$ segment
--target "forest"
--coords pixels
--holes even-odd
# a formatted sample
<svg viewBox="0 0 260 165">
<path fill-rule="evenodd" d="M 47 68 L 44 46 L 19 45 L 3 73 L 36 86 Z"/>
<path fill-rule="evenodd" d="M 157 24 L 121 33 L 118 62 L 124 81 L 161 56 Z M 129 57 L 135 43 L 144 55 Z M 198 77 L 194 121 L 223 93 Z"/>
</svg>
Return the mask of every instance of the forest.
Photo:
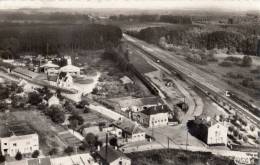
<svg viewBox="0 0 260 165">
<path fill-rule="evenodd" d="M 110 19 L 114 21 L 128 21 L 145 22 L 163 22 L 168 23 L 185 24 L 192 24 L 192 20 L 190 16 L 186 16 L 176 15 L 178 16 L 172 15 L 153 15 L 144 14 L 140 15 L 116 15 L 110 16 Z"/>
<path fill-rule="evenodd" d="M 256 36 L 260 34 L 260 32 L 256 29 L 260 27 L 248 28 L 236 26 L 228 27 L 215 27 L 209 30 L 202 26 L 196 25 L 186 25 L 182 28 L 178 28 L 156 27 L 151 27 L 140 30 L 139 32 L 135 31 L 128 31 L 127 33 L 138 38 L 150 43 L 158 44 L 160 39 L 163 37 L 165 38 L 167 43 L 176 46 L 185 46 L 191 48 L 202 49 L 206 49 L 210 50 L 215 48 L 222 49 L 227 48 L 229 53 L 235 52 L 242 53 L 248 55 L 256 55 L 257 48 L 257 44 L 258 40 Z"/>
<path fill-rule="evenodd" d="M 120 28 L 112 25 L 90 24 L 83 24 L 79 25 L 75 24 L 34 24 L 17 24 L 7 23 L 8 25 L 4 24 L 0 24 L 0 56 L 3 58 L 10 58 L 12 57 L 17 58 L 18 54 L 25 52 L 33 52 L 43 54 L 49 53 L 50 54 L 54 54 L 58 53 L 63 50 L 81 50 L 79 49 L 91 50 L 102 49 L 106 47 L 107 45 L 114 46 L 118 45 L 122 36 L 122 32 Z"/>
</svg>

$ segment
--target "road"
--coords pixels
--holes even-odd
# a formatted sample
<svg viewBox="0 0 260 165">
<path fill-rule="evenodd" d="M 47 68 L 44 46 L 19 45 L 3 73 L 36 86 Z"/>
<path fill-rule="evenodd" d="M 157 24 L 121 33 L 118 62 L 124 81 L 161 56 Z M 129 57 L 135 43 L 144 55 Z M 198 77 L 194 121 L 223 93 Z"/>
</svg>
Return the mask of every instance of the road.
<svg viewBox="0 0 260 165">
<path fill-rule="evenodd" d="M 137 49 L 141 50 L 150 58 L 158 62 L 162 65 L 169 70 L 179 73 L 198 87 L 213 94 L 229 105 L 237 112 L 244 116 L 250 121 L 260 128 L 260 118 L 254 115 L 246 109 L 229 98 L 225 96 L 226 89 L 232 89 L 228 84 L 220 80 L 216 77 L 205 72 L 191 65 L 190 64 L 166 51 L 159 48 L 154 45 L 149 44 L 145 42 L 124 34 L 124 38 L 129 44 L 133 45 Z"/>
</svg>

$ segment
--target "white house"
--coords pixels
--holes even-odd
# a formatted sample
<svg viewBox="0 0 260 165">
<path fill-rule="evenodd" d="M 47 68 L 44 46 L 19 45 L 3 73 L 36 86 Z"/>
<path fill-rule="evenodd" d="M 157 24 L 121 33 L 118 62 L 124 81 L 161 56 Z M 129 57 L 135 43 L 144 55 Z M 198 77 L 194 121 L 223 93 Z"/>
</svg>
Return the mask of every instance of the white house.
<svg viewBox="0 0 260 165">
<path fill-rule="evenodd" d="M 49 97 L 48 104 L 49 107 L 53 105 L 60 105 L 60 102 L 58 98 L 56 97 L 58 96 L 53 95 L 50 99 Z"/>
<path fill-rule="evenodd" d="M 146 139 L 145 134 L 145 132 L 135 123 L 128 119 L 120 119 L 122 120 L 115 121 L 112 125 L 117 128 L 122 130 L 122 137 L 121 142 L 124 143 L 132 142 L 143 141 Z"/>
<path fill-rule="evenodd" d="M 73 88 L 73 79 L 71 75 L 69 74 L 71 73 L 67 73 L 64 72 L 60 73 L 59 74 L 59 75 L 57 79 L 57 86 L 63 88 L 69 88 L 67 89 Z"/>
<path fill-rule="evenodd" d="M 189 122 L 191 123 L 189 127 L 190 131 L 194 132 L 199 139 L 203 141 L 209 145 L 227 145 L 228 140 L 227 136 L 228 132 L 228 128 L 225 121 L 223 122 L 218 121 L 213 119 L 207 118 L 207 119 L 199 117 L 195 117 L 195 120 Z"/>
<path fill-rule="evenodd" d="M 228 127 L 224 126 L 224 124 L 219 122 L 214 124 L 213 124 L 208 127 L 207 144 L 210 145 L 224 144 L 227 145 L 228 140 L 227 136 L 228 132 Z"/>
<path fill-rule="evenodd" d="M 0 144 L 1 151 L 4 155 L 8 155 L 12 157 L 16 155 L 18 151 L 23 154 L 30 154 L 34 152 L 35 150 L 39 150 L 39 139 L 38 134 L 33 131 L 26 123 L 18 122 L 20 123 L 11 123 L 7 124 L 3 130 L 0 130 Z"/>
<path fill-rule="evenodd" d="M 136 114 L 132 114 L 135 116 L 133 118 L 139 122 L 141 124 L 147 127 L 159 127 L 168 125 L 168 120 L 169 116 L 168 113 L 170 112 L 168 106 L 164 105 L 160 105 L 158 106 L 150 107 Z"/>
<path fill-rule="evenodd" d="M 110 146 L 104 146 L 106 147 L 102 147 L 99 152 L 98 150 L 96 153 L 97 154 L 96 158 L 100 165 L 131 165 L 131 159 L 126 156 L 125 154 L 118 150 L 114 149 Z"/>
</svg>

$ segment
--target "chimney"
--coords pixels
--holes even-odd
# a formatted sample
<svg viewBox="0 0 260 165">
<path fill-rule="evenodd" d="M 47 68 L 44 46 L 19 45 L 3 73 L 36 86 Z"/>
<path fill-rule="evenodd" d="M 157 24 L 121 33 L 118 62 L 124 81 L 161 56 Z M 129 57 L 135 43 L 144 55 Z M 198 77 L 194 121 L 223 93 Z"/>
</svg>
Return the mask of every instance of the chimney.
<svg viewBox="0 0 260 165">
<path fill-rule="evenodd" d="M 100 151 L 100 145 L 97 146 L 97 151 Z"/>
<path fill-rule="evenodd" d="M 116 149 L 114 150 L 118 150 L 118 147 L 117 146 L 113 147 Z"/>
</svg>

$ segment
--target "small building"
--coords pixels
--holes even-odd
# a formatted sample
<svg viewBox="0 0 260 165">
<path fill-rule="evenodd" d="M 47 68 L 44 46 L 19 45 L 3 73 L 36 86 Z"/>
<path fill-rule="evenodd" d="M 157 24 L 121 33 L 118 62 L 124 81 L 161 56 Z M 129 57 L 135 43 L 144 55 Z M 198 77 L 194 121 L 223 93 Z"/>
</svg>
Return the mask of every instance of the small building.
<svg viewBox="0 0 260 165">
<path fill-rule="evenodd" d="M 60 101 L 58 97 L 54 95 L 50 98 L 49 97 L 48 104 L 49 107 L 53 105 L 60 105 Z"/>
<path fill-rule="evenodd" d="M 37 133 L 31 129 L 29 125 L 28 126 L 26 122 L 21 122 L 14 123 L 9 123 L 3 127 L 0 131 L 0 146 L 2 154 L 7 155 L 14 157 L 17 153 L 18 151 L 22 153 L 23 154 L 30 154 L 34 152 L 35 150 L 39 150 L 39 138 Z"/>
<path fill-rule="evenodd" d="M 135 123 L 128 119 L 120 119 L 122 120 L 118 120 L 111 124 L 113 125 L 113 126 L 122 130 L 122 143 L 135 142 L 139 141 L 143 141 L 146 139 L 145 135 L 146 135 L 144 131 Z"/>
<path fill-rule="evenodd" d="M 117 102 L 118 108 L 124 112 L 127 111 L 135 112 L 139 112 L 143 110 L 146 108 L 154 106 L 161 105 L 163 104 L 162 100 L 158 97 L 157 97 L 151 96 L 153 97 L 137 98 L 131 98 L 127 97 L 123 98 L 119 98 L 121 99 L 113 102 Z"/>
<path fill-rule="evenodd" d="M 133 115 L 135 116 L 134 119 L 135 119 L 141 124 L 147 127 L 151 127 L 151 128 L 155 127 L 159 127 L 168 125 L 169 111 L 170 113 L 170 111 L 167 105 L 158 105 L 160 106 L 155 106 L 147 108 L 144 110 L 136 114 Z"/>
<path fill-rule="evenodd" d="M 210 120 L 209 118 L 205 119 L 204 118 L 196 117 L 195 120 L 189 121 L 188 124 L 188 128 L 190 133 L 199 139 L 205 142 L 206 144 L 211 145 L 227 145 L 228 140 L 227 136 L 228 132 L 228 127 L 227 127 L 225 122 L 221 122 L 216 120 Z"/>
<path fill-rule="evenodd" d="M 42 72 L 47 73 L 48 73 L 49 68 L 50 69 L 53 69 L 58 70 L 56 69 L 61 68 L 57 65 L 52 63 L 52 61 L 48 61 L 47 63 L 40 66 Z"/>
<path fill-rule="evenodd" d="M 122 76 L 124 77 L 120 78 L 120 80 L 124 85 L 127 84 L 133 84 L 133 81 L 127 76 Z"/>
<path fill-rule="evenodd" d="M 67 88 L 69 89 L 73 87 L 73 79 L 71 75 L 69 74 L 71 73 L 62 72 L 60 73 L 59 74 L 57 80 L 57 86 L 61 88 Z"/>
<path fill-rule="evenodd" d="M 100 149 L 100 151 L 97 151 L 96 154 L 96 158 L 97 162 L 101 165 L 131 165 L 131 159 L 125 155 L 125 154 L 118 150 L 114 149 L 110 146 L 105 146 Z"/>
<path fill-rule="evenodd" d="M 51 165 L 51 161 L 50 157 L 45 157 L 43 158 L 28 159 L 27 161 L 27 165 Z"/>
</svg>

